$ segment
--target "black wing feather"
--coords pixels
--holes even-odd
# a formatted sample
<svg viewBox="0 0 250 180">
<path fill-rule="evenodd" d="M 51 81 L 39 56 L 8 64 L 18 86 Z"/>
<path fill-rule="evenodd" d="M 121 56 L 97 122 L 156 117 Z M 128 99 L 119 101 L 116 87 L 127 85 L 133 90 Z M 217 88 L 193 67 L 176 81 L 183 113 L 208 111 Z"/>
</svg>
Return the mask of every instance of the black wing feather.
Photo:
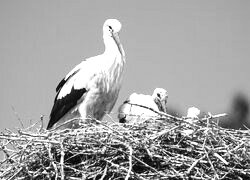
<svg viewBox="0 0 250 180">
<path fill-rule="evenodd" d="M 55 99 L 55 102 L 50 115 L 50 119 L 49 123 L 47 127 L 47 129 L 49 129 L 61 118 L 72 108 L 77 104 L 77 102 L 82 96 L 85 92 L 87 92 L 85 88 L 77 90 L 72 87 L 71 91 L 69 94 L 64 97 L 60 99 Z"/>
<path fill-rule="evenodd" d="M 58 98 L 60 91 L 67 81 L 69 81 L 74 75 L 80 71 L 80 69 L 79 69 L 75 71 L 67 78 L 64 78 L 58 85 L 56 89 L 57 93 L 56 97 L 55 98 L 53 108 L 52 108 L 50 116 L 50 120 L 48 124 L 47 129 L 49 129 L 57 122 L 73 107 L 77 104 L 77 102 L 87 90 L 85 88 L 81 89 L 74 89 L 74 85 L 72 88 L 70 93 L 63 97 L 59 99 Z"/>
<path fill-rule="evenodd" d="M 64 85 L 67 81 L 77 73 L 81 70 L 79 69 L 75 71 L 67 78 L 62 79 L 56 88 L 56 92 L 58 92 Z"/>
</svg>

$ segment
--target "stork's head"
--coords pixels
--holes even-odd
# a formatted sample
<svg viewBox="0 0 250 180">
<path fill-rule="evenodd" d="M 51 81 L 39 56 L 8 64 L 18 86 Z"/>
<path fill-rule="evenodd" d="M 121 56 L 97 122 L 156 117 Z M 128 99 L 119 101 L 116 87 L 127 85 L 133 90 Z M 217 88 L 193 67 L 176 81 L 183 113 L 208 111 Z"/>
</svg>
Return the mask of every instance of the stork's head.
<svg viewBox="0 0 250 180">
<path fill-rule="evenodd" d="M 120 22 L 116 19 L 108 19 L 104 22 L 103 29 L 103 34 L 104 36 L 108 36 L 112 37 L 114 35 L 112 34 L 118 33 L 121 29 L 122 26 Z"/>
<path fill-rule="evenodd" d="M 152 96 L 155 102 L 158 106 L 159 110 L 166 113 L 167 111 L 166 103 L 167 105 L 168 94 L 166 90 L 162 88 L 156 88 L 154 91 Z"/>
<path fill-rule="evenodd" d="M 104 22 L 103 29 L 103 36 L 106 48 L 107 51 L 107 48 L 113 48 L 112 45 L 113 43 L 111 42 L 114 42 L 122 56 L 125 56 L 125 54 L 121 43 L 118 35 L 120 30 L 121 30 L 122 25 L 121 24 L 117 19 L 108 19 Z"/>
</svg>

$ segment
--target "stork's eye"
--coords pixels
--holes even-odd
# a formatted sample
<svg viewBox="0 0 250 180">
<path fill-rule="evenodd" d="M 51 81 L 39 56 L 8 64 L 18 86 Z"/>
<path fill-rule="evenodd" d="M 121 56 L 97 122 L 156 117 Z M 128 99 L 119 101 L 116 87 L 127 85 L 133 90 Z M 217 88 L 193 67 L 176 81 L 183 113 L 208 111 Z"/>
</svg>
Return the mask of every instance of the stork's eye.
<svg viewBox="0 0 250 180">
<path fill-rule="evenodd" d="M 113 31 L 112 27 L 111 26 L 107 26 L 109 27 L 109 31 Z"/>
<path fill-rule="evenodd" d="M 161 96 L 158 92 L 157 94 L 157 97 L 160 98 L 161 98 Z"/>
</svg>

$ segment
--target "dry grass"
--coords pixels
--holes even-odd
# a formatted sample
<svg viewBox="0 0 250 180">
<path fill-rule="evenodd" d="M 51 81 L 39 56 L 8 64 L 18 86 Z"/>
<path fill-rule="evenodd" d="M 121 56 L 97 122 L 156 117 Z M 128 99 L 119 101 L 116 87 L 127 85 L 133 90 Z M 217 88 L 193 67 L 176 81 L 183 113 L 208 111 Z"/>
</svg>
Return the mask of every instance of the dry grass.
<svg viewBox="0 0 250 180">
<path fill-rule="evenodd" d="M 149 119 L 143 123 L 130 125 L 126 124 L 112 123 L 105 123 L 94 121 L 82 125 L 81 129 L 57 131 L 47 131 L 36 126 L 21 130 L 16 133 L 9 131 L 0 134 L 0 148 L 5 154 L 5 159 L 0 162 L 0 179 L 112 179 L 218 179 L 250 179 L 250 131 L 235 130 L 231 130 L 220 128 L 215 121 L 221 116 L 209 117 L 198 120 L 195 124 L 186 122 L 185 119 L 169 116 L 165 114 L 164 118 L 156 120 Z"/>
</svg>

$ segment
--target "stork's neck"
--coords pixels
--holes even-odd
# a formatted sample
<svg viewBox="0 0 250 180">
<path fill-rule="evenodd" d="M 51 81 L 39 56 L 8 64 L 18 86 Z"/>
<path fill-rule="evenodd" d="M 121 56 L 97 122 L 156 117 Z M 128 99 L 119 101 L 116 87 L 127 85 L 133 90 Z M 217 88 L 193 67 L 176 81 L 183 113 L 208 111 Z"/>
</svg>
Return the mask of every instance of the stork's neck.
<svg viewBox="0 0 250 180">
<path fill-rule="evenodd" d="M 118 45 L 120 46 L 119 48 L 115 41 L 112 37 L 106 35 L 106 37 L 104 34 L 103 38 L 105 46 L 105 49 L 104 54 L 111 56 L 117 57 L 115 56 L 120 55 L 122 56 L 120 57 L 124 57 L 125 56 L 124 51 L 121 44 Z M 121 52 L 119 51 L 121 50 Z M 120 47 L 120 50 L 119 49 Z"/>
<path fill-rule="evenodd" d="M 121 44 L 117 44 L 113 38 L 111 37 L 105 37 L 106 36 L 103 37 L 105 46 L 105 50 L 103 55 L 106 57 L 103 67 L 105 72 L 104 74 L 105 78 L 104 77 L 105 81 L 103 88 L 103 92 L 108 92 L 113 89 L 114 90 L 120 89 L 121 81 L 122 79 L 123 69 L 125 61 L 125 54 Z M 117 46 L 121 45 L 120 46 L 120 47 Z"/>
</svg>

